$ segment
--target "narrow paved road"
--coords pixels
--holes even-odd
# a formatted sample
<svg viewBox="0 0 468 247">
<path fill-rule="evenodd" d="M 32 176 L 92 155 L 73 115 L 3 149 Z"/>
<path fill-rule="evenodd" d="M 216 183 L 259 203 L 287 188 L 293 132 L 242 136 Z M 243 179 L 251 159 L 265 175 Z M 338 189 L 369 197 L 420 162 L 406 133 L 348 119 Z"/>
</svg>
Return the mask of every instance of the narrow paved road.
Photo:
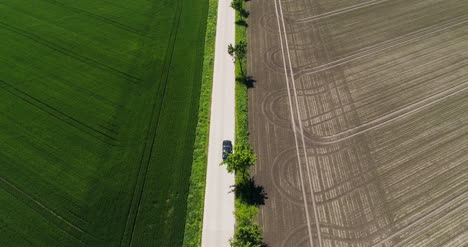
<svg viewBox="0 0 468 247">
<path fill-rule="evenodd" d="M 233 234 L 235 221 L 233 213 L 234 209 L 234 194 L 230 193 L 231 189 L 230 186 L 234 184 L 234 176 L 227 173 L 225 167 L 219 165 L 222 161 L 222 140 L 232 140 L 234 144 L 235 130 L 235 70 L 232 58 L 227 54 L 227 45 L 235 42 L 235 12 L 230 6 L 230 0 L 220 0 L 218 6 L 217 29 L 217 34 L 215 48 L 215 55 L 214 74 L 212 98 L 210 132 L 208 156 L 207 179 L 206 183 L 202 243 L 202 247 L 220 247 L 229 246 L 229 240 Z"/>
</svg>

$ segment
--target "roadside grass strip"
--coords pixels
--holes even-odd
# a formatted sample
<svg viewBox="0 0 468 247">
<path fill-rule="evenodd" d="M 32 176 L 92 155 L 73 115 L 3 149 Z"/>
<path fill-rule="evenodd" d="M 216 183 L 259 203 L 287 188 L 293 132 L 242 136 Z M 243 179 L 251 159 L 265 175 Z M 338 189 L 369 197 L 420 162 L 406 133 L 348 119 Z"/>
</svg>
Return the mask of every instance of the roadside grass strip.
<svg viewBox="0 0 468 247">
<path fill-rule="evenodd" d="M 204 198 L 206 177 L 210 119 L 211 99 L 213 80 L 214 57 L 216 34 L 218 0 L 209 0 L 209 5 L 205 41 L 203 68 L 201 89 L 198 118 L 194 148 L 192 168 L 190 180 L 190 187 L 187 199 L 187 212 L 183 245 L 185 247 L 193 247 L 201 245 L 201 241 L 203 224 Z"/>
</svg>

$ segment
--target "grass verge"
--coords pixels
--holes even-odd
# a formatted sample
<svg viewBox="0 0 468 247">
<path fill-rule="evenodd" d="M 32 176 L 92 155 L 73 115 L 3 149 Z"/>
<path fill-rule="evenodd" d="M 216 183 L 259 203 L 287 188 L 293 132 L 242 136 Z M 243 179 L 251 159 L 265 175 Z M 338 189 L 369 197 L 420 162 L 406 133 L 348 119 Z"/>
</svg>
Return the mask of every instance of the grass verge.
<svg viewBox="0 0 468 247">
<path fill-rule="evenodd" d="M 236 76 L 237 80 L 235 92 L 236 108 L 236 143 L 249 143 L 248 114 L 248 86 L 249 84 L 245 75 L 242 75 L 240 67 L 247 68 L 247 59 L 243 59 L 242 64 L 236 63 Z M 244 200 L 241 199 L 243 195 L 236 195 L 235 204 L 236 232 L 237 233 L 240 227 L 248 225 L 256 225 L 255 218 L 258 214 L 259 210 L 257 206 L 250 204 Z M 247 44 L 247 17 L 243 16 L 240 11 L 236 11 L 236 35 L 235 33 L 236 44 L 244 40 Z M 250 177 L 250 173 L 245 176 L 237 172 L 236 177 L 236 185 L 247 184 Z M 247 13 L 246 9 L 246 2 L 242 1 L 243 5 L 242 12 Z M 258 245 L 250 245 L 254 247 Z"/>
<path fill-rule="evenodd" d="M 235 97 L 236 101 L 236 142 L 249 142 L 248 119 L 248 93 L 247 95 L 248 88 L 246 84 L 247 83 L 243 83 L 244 77 L 241 72 L 239 63 L 236 63 L 236 79 L 238 83 L 236 83 Z M 243 41 L 247 42 L 247 27 L 243 25 L 236 25 L 236 33 L 235 35 L 236 43 Z M 244 18 L 240 15 L 239 11 L 236 11 L 236 23 L 244 21 Z M 243 68 L 247 68 L 246 64 L 246 60 L 243 60 L 242 63 Z M 245 2 L 243 2 L 244 6 L 245 9 Z"/>
<path fill-rule="evenodd" d="M 192 247 L 201 245 L 201 240 L 203 220 L 204 200 L 207 163 L 207 156 L 209 135 L 211 100 L 213 77 L 215 44 L 216 34 L 217 12 L 218 0 L 209 0 L 209 6 L 205 42 L 205 48 L 203 64 L 202 80 L 198 118 L 194 147 L 192 168 L 190 180 L 190 187 L 187 199 L 187 209 L 184 238 L 183 243 L 183 247 Z"/>
</svg>

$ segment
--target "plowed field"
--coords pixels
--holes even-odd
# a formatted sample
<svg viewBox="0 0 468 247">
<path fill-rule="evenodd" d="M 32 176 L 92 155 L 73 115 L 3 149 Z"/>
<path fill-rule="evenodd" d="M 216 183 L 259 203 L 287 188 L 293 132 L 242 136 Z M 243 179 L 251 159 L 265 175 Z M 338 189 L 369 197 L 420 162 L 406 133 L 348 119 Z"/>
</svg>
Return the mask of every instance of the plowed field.
<svg viewBox="0 0 468 247">
<path fill-rule="evenodd" d="M 269 246 L 462 246 L 468 242 L 467 224 L 468 220 L 468 29 L 468 2 L 463 0 L 428 1 L 424 0 L 353 0 L 349 1 L 327 0 L 259 0 L 250 2 L 248 72 L 256 81 L 255 88 L 251 89 L 249 97 L 249 117 L 252 140 L 259 157 L 255 172 L 256 180 L 268 192 L 268 199 L 262 208 L 259 220 L 264 228 L 265 239 Z"/>
</svg>

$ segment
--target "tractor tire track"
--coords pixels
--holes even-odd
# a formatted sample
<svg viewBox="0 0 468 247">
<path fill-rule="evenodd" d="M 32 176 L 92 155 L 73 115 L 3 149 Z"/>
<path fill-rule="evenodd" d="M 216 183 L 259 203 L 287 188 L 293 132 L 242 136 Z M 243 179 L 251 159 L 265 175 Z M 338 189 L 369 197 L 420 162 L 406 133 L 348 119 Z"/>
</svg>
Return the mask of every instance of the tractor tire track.
<svg viewBox="0 0 468 247">
<path fill-rule="evenodd" d="M 73 12 L 83 14 L 87 16 L 106 23 L 126 31 L 136 34 L 140 36 L 151 38 L 151 37 L 144 34 L 143 35 L 141 31 L 121 23 L 113 20 L 93 13 L 76 7 L 71 6 L 61 2 L 54 0 L 43 0 L 41 1 L 47 2 L 51 4 L 68 10 Z"/>
<path fill-rule="evenodd" d="M 316 194 L 319 199 L 317 202 L 318 205 L 328 205 L 333 202 L 341 199 L 361 190 L 365 190 L 367 186 L 371 184 L 376 181 L 380 181 L 385 175 L 379 175 L 379 176 L 363 182 L 359 184 L 353 185 L 353 187 L 348 187 L 346 191 L 343 192 L 333 193 L 330 192 L 336 190 L 336 187 L 330 188 L 328 189 L 327 193 L 335 194 L 331 197 L 326 199 L 320 200 L 320 193 L 324 192 L 323 191 Z M 429 187 L 421 187 L 426 183 L 428 183 L 438 178 L 439 177 L 433 177 L 435 178 L 428 179 L 421 184 L 414 188 L 415 191 L 422 188 L 423 192 L 419 193 L 416 195 L 400 203 L 391 206 L 392 210 L 397 209 L 403 206 L 409 202 L 416 200 L 427 195 L 424 192 L 430 191 L 433 188 Z M 446 179 L 454 179 L 459 176 L 461 171 L 465 171 L 464 164 L 460 163 L 455 167 L 443 172 L 440 176 L 444 176 L 451 175 Z M 458 185 L 463 189 L 463 184 Z M 454 190 L 459 187 L 453 186 Z M 398 198 L 393 198 L 391 199 L 395 200 Z M 456 174 L 450 174 L 454 172 Z M 446 193 L 451 193 L 450 191 Z M 400 195 L 401 197 L 405 195 Z"/>
<path fill-rule="evenodd" d="M 455 95 L 462 93 L 468 89 L 468 82 L 464 82 L 441 92 L 439 92 L 428 97 L 413 103 L 390 113 L 369 121 L 357 126 L 346 130 L 336 134 L 324 136 L 316 136 L 310 137 L 314 143 L 320 145 L 336 143 L 353 137 L 362 134 L 386 124 L 387 124 L 406 117 L 420 110 L 428 107 L 438 103 Z"/>
<path fill-rule="evenodd" d="M 83 237 L 90 236 L 94 241 L 95 237 L 79 227 L 75 225 L 40 202 L 13 184 L 4 177 L 0 176 L 0 181 L 4 186 L 0 187 L 2 189 L 14 197 L 18 200 L 22 202 L 28 207 L 40 214 L 44 216 L 44 218 L 59 228 L 59 229 L 80 242 L 86 245 L 89 240 L 83 242 Z M 59 222 L 60 222 L 70 227 L 76 231 L 72 232 L 66 230 Z M 58 222 L 53 220 L 49 221 L 50 217 L 46 216 L 52 216 L 53 218 L 58 220 Z M 32 208 L 31 203 L 36 206 Z M 9 188 L 8 190 L 5 186 Z M 30 203 L 25 202 L 29 201 Z"/>
<path fill-rule="evenodd" d="M 330 62 L 312 67 L 312 65 L 304 65 L 295 67 L 294 69 L 299 71 L 295 73 L 295 78 L 297 79 L 303 76 L 320 72 L 366 57 L 406 43 L 420 39 L 437 33 L 463 24 L 467 22 L 467 15 L 458 17 L 427 27 L 381 42 L 367 47 L 355 50 L 353 54 L 342 57 Z M 264 61 L 266 65 L 274 71 L 282 74 L 282 66 L 278 61 L 280 50 L 278 46 L 274 46 L 267 51 Z M 315 48 L 313 44 L 297 44 L 291 46 L 291 50 L 301 51 Z M 452 39 L 450 42 L 454 42 Z"/>
<path fill-rule="evenodd" d="M 461 93 L 467 89 L 465 86 L 468 82 L 463 82 L 447 89 L 436 93 L 420 100 L 407 105 L 394 111 L 351 128 L 333 135 L 321 136 L 313 136 L 306 132 L 304 134 L 310 143 L 323 145 L 336 143 L 340 141 L 348 139 L 352 137 L 366 132 L 377 127 L 384 125 L 412 114 L 422 109 L 433 105 L 448 98 L 453 95 Z M 271 110 L 272 107 L 270 103 L 263 103 L 263 110 L 267 116 L 270 116 L 271 121 L 275 123 L 280 121 L 278 116 L 274 116 L 274 111 Z M 314 124 L 315 125 L 335 119 L 331 118 Z M 344 115 L 344 113 L 350 113 L 353 111 L 343 111 L 343 114 L 339 114 L 338 116 Z M 285 127 L 285 125 L 279 123 L 276 125 Z M 364 105 L 372 105 L 373 101 Z M 354 104 L 346 104 L 343 106 L 350 106 Z M 305 121 L 310 119 L 308 117 Z"/>
<path fill-rule="evenodd" d="M 316 192 L 319 199 L 318 201 L 320 203 L 328 203 L 334 201 L 355 191 L 359 190 L 375 181 L 381 181 L 384 177 L 388 177 L 392 175 L 392 174 L 397 175 L 400 170 L 401 173 L 401 167 L 408 163 L 403 163 L 387 171 L 381 173 L 377 176 L 373 176 L 373 171 L 377 171 L 378 167 L 373 168 L 372 170 L 368 170 L 355 176 L 347 178 L 346 181 L 344 181 L 326 189 Z M 418 160 L 425 156 L 432 151 L 437 149 L 438 147 L 433 148 L 422 152 L 407 162 L 411 162 L 413 160 Z M 452 158 L 447 161 L 447 163 L 451 162 L 460 158 L 464 156 L 468 149 L 458 151 L 458 155 L 456 155 Z M 450 139 L 444 143 L 439 145 L 443 145 L 448 144 L 454 140 Z M 424 169 L 428 169 L 432 167 L 435 167 L 439 164 L 434 164 Z M 466 135 L 458 138 L 459 139 L 467 137 Z M 323 197 L 329 198 L 327 199 L 319 200 Z M 433 138 L 435 139 L 439 137 L 438 136 Z"/>
<path fill-rule="evenodd" d="M 363 243 L 372 244 L 373 240 L 381 234 L 386 229 L 381 229 L 364 236 L 360 234 L 367 233 L 365 229 L 374 227 L 370 224 L 378 219 L 374 219 L 372 220 L 347 226 L 342 226 L 334 224 L 321 222 L 320 225 L 323 228 L 346 231 L 347 233 L 354 232 L 358 235 L 347 234 L 347 237 L 341 237 L 324 232 L 322 234 L 324 239 L 340 241 L 347 243 Z M 399 234 L 404 233 L 407 229 L 419 224 L 426 220 L 431 219 L 436 215 L 447 209 L 460 200 L 466 199 L 467 192 L 465 192 L 453 198 L 443 205 L 433 210 L 429 213 L 408 224 L 397 231 L 381 240 L 377 243 L 372 245 L 374 247 L 384 243 L 390 240 Z M 465 209 L 468 205 L 462 203 L 462 204 L 439 218 L 420 229 L 417 232 L 410 234 L 413 235 L 422 230 L 432 226 L 438 222 L 452 215 Z M 305 230 L 306 225 L 302 225 L 294 229 L 286 236 L 282 246 L 291 246 L 287 244 L 291 241 L 293 235 Z M 316 232 L 312 234 L 316 236 Z M 300 234 L 304 236 L 304 233 Z"/>
<path fill-rule="evenodd" d="M 371 46 L 358 50 L 353 54 L 315 67 L 311 67 L 307 65 L 301 66 L 295 69 L 300 70 L 294 74 L 295 79 L 298 79 L 303 76 L 308 75 L 327 70 L 346 64 L 353 61 L 373 55 L 388 50 L 388 49 L 400 46 L 441 32 L 449 29 L 455 27 L 462 25 L 468 22 L 467 17 L 463 15 L 463 18 L 455 18 L 441 24 L 434 25 L 430 27 L 421 29 L 399 37 Z"/>
<path fill-rule="evenodd" d="M 124 231 L 120 242 L 120 246 L 131 246 L 134 238 L 135 229 L 138 218 L 143 193 L 146 183 L 146 176 L 150 166 L 152 153 L 159 123 L 159 117 L 162 110 L 162 105 L 165 99 L 167 86 L 175 47 L 182 11 L 183 5 L 180 0 L 178 0 L 176 10 L 175 17 L 176 21 L 174 22 L 169 41 L 167 51 L 171 51 L 166 56 L 163 72 L 160 78 L 161 83 L 157 89 L 156 93 L 162 88 L 162 95 L 158 103 L 154 101 L 148 131 L 146 135 L 144 147 L 140 159 L 137 179 L 135 183 L 130 204 Z M 149 139 L 152 142 L 148 145 Z"/>
<path fill-rule="evenodd" d="M 54 107 L 27 93 L 2 80 L 0 80 L 0 88 L 2 88 L 6 91 L 22 100 L 31 105 L 53 117 L 58 120 L 85 133 L 94 138 L 111 146 L 117 146 L 121 143 L 117 139 L 69 115 L 68 115 Z M 2 84 L 5 86 L 1 86 Z M 101 138 L 104 137 L 105 139 Z"/>
<path fill-rule="evenodd" d="M 8 24 L 4 22 L 0 21 L 0 26 L 4 27 L 5 29 L 10 31 L 25 38 L 27 38 L 54 51 L 74 59 L 83 63 L 97 67 L 112 74 L 125 80 L 135 84 L 140 83 L 141 79 L 130 74 L 125 72 L 123 72 L 108 65 L 95 60 L 85 56 L 83 56 L 69 49 L 62 47 L 57 44 L 42 38 L 36 35 L 21 29 L 15 27 Z"/>
<path fill-rule="evenodd" d="M 405 55 L 412 57 L 409 61 L 427 58 L 433 53 L 452 47 L 457 52 L 457 56 L 464 56 L 460 58 L 455 58 L 455 61 L 450 61 L 454 58 L 454 54 L 449 53 L 415 66 L 403 71 L 397 67 L 402 67 L 402 64 L 395 62 L 390 64 L 388 63 L 383 63 L 378 66 L 373 66 L 371 72 L 367 71 L 364 76 L 358 76 L 358 73 L 355 74 L 351 73 L 347 76 L 354 79 L 346 79 L 338 85 L 331 86 L 326 84 L 321 84 L 317 86 L 306 89 L 303 91 L 314 91 L 301 94 L 307 96 L 313 96 L 322 94 L 334 89 L 342 89 L 348 85 L 373 76 L 380 73 L 384 70 L 393 69 L 397 71 L 387 75 L 391 75 L 380 81 L 385 82 L 399 76 L 406 75 L 425 67 L 434 66 L 434 64 L 451 62 L 448 64 L 456 64 L 465 61 L 467 53 L 460 51 L 460 48 L 456 45 L 466 40 L 465 36 L 460 38 L 451 40 L 443 44 L 443 47 L 436 46 L 436 48 L 431 48 L 425 49 L 425 54 L 418 54 L 420 50 L 413 51 Z M 409 76 L 409 78 L 415 79 L 419 78 L 421 73 Z M 269 61 L 273 60 L 271 56 Z M 280 65 L 272 65 L 276 67 Z"/>
<path fill-rule="evenodd" d="M 338 117 L 343 117 L 348 114 L 360 109 L 365 109 L 373 105 L 378 105 L 379 102 L 387 102 L 384 100 L 391 99 L 395 95 L 402 95 L 410 90 L 418 87 L 427 83 L 427 81 L 421 81 L 421 82 L 408 86 L 408 87 L 397 90 L 391 94 L 385 95 L 387 96 L 377 98 L 372 95 L 368 97 L 361 97 L 360 100 L 355 101 L 351 104 L 342 104 L 342 107 L 336 107 L 326 112 L 310 117 L 303 119 L 303 121 L 314 122 L 306 126 L 308 127 L 317 126 L 335 119 Z M 439 79 L 439 78 L 443 79 L 450 75 L 454 74 L 453 72 L 459 71 L 465 67 L 465 63 L 460 62 L 461 65 L 443 73 L 439 75 L 430 77 L 430 80 Z M 340 114 L 335 112 L 343 107 L 354 105 L 361 102 L 365 102 L 367 103 L 360 104 L 352 110 L 342 110 Z M 464 79 L 464 77 L 462 76 L 454 79 Z M 365 101 L 372 97 L 376 99 L 367 101 Z M 303 97 L 308 96 L 300 94 L 299 97 Z M 415 80 L 422 78 L 415 76 Z M 411 104 L 403 106 L 403 108 L 411 105 Z M 321 120 L 313 121 L 318 118 Z M 468 60 L 466 60 L 466 64 L 468 64 Z M 386 116 L 387 114 L 381 115 Z"/>
<path fill-rule="evenodd" d="M 338 15 L 352 11 L 359 9 L 368 7 L 374 5 L 389 1 L 390 0 L 373 0 L 366 2 L 339 9 L 317 15 L 304 18 L 295 20 L 294 19 L 286 18 L 287 20 L 291 22 L 302 23 L 306 23 L 326 18 Z"/>
<path fill-rule="evenodd" d="M 433 226 L 437 223 L 443 219 L 439 219 L 434 222 L 430 224 L 423 227 L 417 231 L 410 234 L 404 238 L 400 241 L 396 243 L 393 247 L 397 247 L 402 246 L 405 244 L 404 246 L 408 246 L 406 243 L 406 242 L 410 241 L 414 238 L 417 233 L 424 231 L 429 228 Z M 463 209 L 466 209 L 466 207 L 464 207 L 458 210 L 453 210 L 452 212 L 448 213 L 447 217 L 451 216 L 459 212 L 465 212 L 464 216 L 465 215 L 466 217 L 466 211 Z M 466 227 L 464 231 L 465 232 L 459 233 L 462 234 L 467 234 L 467 232 Z M 440 245 L 443 246 L 456 246 L 454 245 Z M 463 217 L 463 214 L 460 216 Z M 460 246 L 463 244 L 461 243 L 460 242 L 461 245 Z M 449 241 L 451 240 L 446 240 Z"/>
<path fill-rule="evenodd" d="M 429 219 L 442 212 L 458 201 L 466 201 L 468 194 L 468 192 L 464 192 L 464 193 L 460 195 L 434 210 L 427 214 L 421 217 L 390 235 L 382 240 L 372 245 L 373 247 L 380 246 L 394 237 L 404 233 L 408 229 L 428 219 Z M 429 227 L 446 218 L 455 213 L 465 209 L 468 207 L 468 204 L 462 203 L 461 205 L 447 213 L 428 225 L 426 226 Z"/>
</svg>

